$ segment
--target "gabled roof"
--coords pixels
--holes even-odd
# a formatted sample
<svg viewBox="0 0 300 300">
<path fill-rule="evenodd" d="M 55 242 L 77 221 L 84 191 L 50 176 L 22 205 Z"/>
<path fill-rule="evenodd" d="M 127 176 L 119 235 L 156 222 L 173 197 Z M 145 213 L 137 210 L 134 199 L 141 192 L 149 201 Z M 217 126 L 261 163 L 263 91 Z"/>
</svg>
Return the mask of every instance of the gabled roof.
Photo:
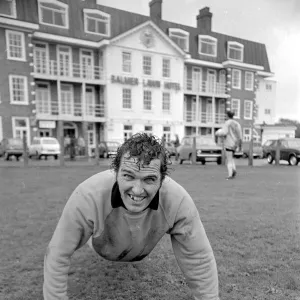
<svg viewBox="0 0 300 300">
<path fill-rule="evenodd" d="M 211 62 L 221 63 L 227 60 L 227 45 L 228 41 L 234 41 L 244 45 L 244 63 L 263 66 L 265 72 L 271 72 L 265 44 L 252 41 L 215 32 L 208 33 L 208 34 L 218 40 L 217 57 L 206 56 L 198 54 L 198 35 L 201 33 L 198 28 L 175 23 L 163 20 L 156 23 L 156 25 L 168 36 L 168 32 L 169 28 L 177 28 L 189 32 L 189 53 L 193 59 L 198 59 Z M 98 9 L 111 15 L 111 39 L 151 19 L 150 17 L 114 8 L 101 5 L 96 5 Z"/>
</svg>

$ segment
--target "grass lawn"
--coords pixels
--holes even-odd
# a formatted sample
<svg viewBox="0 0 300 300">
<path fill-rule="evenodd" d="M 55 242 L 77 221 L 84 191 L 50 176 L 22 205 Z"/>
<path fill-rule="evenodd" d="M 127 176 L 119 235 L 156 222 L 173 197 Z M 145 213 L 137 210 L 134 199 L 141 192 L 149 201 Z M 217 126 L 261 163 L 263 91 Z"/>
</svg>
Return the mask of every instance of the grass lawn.
<svg viewBox="0 0 300 300">
<path fill-rule="evenodd" d="M 187 189 L 196 203 L 216 257 L 219 274 L 221 300 L 239 300 L 243 299 L 300 300 L 300 168 L 289 166 L 239 167 L 237 180 L 225 181 L 226 172 L 224 167 L 212 165 L 203 166 L 183 165 L 175 166 L 171 176 Z M 43 266 L 43 256 L 66 201 L 73 190 L 80 182 L 102 169 L 96 166 L 78 167 L 4 168 L 0 168 L 0 300 L 42 300 Z M 175 261 L 168 236 L 166 236 L 157 246 L 151 254 L 139 263 L 120 263 L 108 262 L 94 255 L 87 245 L 77 251 L 72 258 L 69 280 L 69 293 L 70 299 L 82 300 L 91 299 L 170 300 L 185 300 L 192 299 L 183 277 Z"/>
</svg>

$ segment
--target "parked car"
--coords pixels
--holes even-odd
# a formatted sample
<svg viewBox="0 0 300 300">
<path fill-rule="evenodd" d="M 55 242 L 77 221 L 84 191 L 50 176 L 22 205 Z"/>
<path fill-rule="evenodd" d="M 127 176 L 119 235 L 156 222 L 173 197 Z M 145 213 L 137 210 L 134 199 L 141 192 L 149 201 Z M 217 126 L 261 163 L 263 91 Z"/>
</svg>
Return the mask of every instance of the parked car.
<svg viewBox="0 0 300 300">
<path fill-rule="evenodd" d="M 284 138 L 282 139 L 274 140 L 266 147 L 265 148 L 266 153 L 265 153 L 267 160 L 269 164 L 272 164 L 275 159 L 276 155 L 276 148 L 279 147 L 280 156 L 280 160 L 288 161 L 289 165 L 290 165 L 294 166 L 299 164 L 300 158 L 300 138 Z"/>
<path fill-rule="evenodd" d="M 176 149 L 174 145 L 174 143 L 170 142 L 166 142 L 165 145 L 165 147 L 169 153 L 170 158 L 171 156 L 175 156 L 176 154 Z"/>
<path fill-rule="evenodd" d="M 102 158 L 108 158 L 116 155 L 117 153 L 117 149 L 122 145 L 118 142 L 114 141 L 101 141 L 99 144 L 99 157 Z M 95 156 L 95 148 L 91 148 L 92 156 Z"/>
<path fill-rule="evenodd" d="M 222 147 L 216 144 L 212 136 L 196 136 L 196 162 L 201 162 L 203 165 L 207 162 L 213 161 L 218 163 L 216 164 L 222 164 Z M 193 136 L 187 136 L 182 139 L 181 145 L 177 148 L 179 156 L 179 162 L 181 165 L 184 160 L 188 160 L 192 161 L 193 143 Z"/>
<path fill-rule="evenodd" d="M 60 154 L 60 145 L 57 139 L 52 137 L 35 137 L 29 147 L 29 158 L 35 156 L 39 159 L 41 159 L 41 157 L 45 157 L 46 158 L 49 156 L 53 156 L 56 160 Z"/>
<path fill-rule="evenodd" d="M 263 150 L 262 146 L 260 142 L 253 142 L 253 158 L 263 158 Z M 250 141 L 249 143 L 245 143 L 243 146 L 243 152 L 245 158 L 249 157 Z"/>
<path fill-rule="evenodd" d="M 6 160 L 9 160 L 11 156 L 15 156 L 18 161 L 23 154 L 23 143 L 22 139 L 16 138 L 5 138 L 1 141 L 0 146 L 0 156 L 4 156 L 5 161 Z"/>
<path fill-rule="evenodd" d="M 262 146 L 263 154 L 263 158 L 266 158 L 267 156 L 268 151 L 269 153 L 270 145 L 275 141 L 277 140 L 273 139 L 270 139 L 272 140 L 267 140 Z"/>
</svg>

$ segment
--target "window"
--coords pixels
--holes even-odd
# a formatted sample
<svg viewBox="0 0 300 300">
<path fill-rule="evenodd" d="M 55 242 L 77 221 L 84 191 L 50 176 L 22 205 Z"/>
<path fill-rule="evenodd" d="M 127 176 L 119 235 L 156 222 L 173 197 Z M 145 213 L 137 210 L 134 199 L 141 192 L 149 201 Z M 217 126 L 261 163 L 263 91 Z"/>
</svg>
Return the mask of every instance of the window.
<svg viewBox="0 0 300 300">
<path fill-rule="evenodd" d="M 253 107 L 253 102 L 249 100 L 245 100 L 244 103 L 244 119 L 252 119 Z"/>
<path fill-rule="evenodd" d="M 23 117 L 12 117 L 12 121 L 13 137 L 23 139 L 25 135 L 26 136 L 27 144 L 29 143 L 30 139 L 30 131 L 29 122 L 29 118 Z"/>
<path fill-rule="evenodd" d="M 145 124 L 144 131 L 144 132 L 150 135 L 152 134 L 153 128 L 152 126 L 146 125 Z"/>
<path fill-rule="evenodd" d="M 10 17 L 15 18 L 17 17 L 16 6 L 16 0 L 1 0 L 0 3 L 0 16 L 6 16 Z"/>
<path fill-rule="evenodd" d="M 246 142 L 250 141 L 251 139 L 251 129 L 249 128 L 243 128 L 243 141 Z"/>
<path fill-rule="evenodd" d="M 143 56 L 143 74 L 146 75 L 151 75 L 152 69 L 152 63 L 151 56 Z"/>
<path fill-rule="evenodd" d="M 244 46 L 242 44 L 235 42 L 228 42 L 228 45 L 227 58 L 230 59 L 243 62 L 243 54 Z"/>
<path fill-rule="evenodd" d="M 165 93 L 164 91 L 163 95 L 162 108 L 163 112 L 170 112 L 170 93 Z"/>
<path fill-rule="evenodd" d="M 199 34 L 199 43 L 198 48 L 199 54 L 201 54 L 215 57 L 217 54 L 217 39 L 209 36 L 200 36 Z"/>
<path fill-rule="evenodd" d="M 28 103 L 28 88 L 27 77 L 23 76 L 9 75 L 9 80 L 10 96 L 10 100 L 11 104 L 18 104 L 27 105 Z"/>
<path fill-rule="evenodd" d="M 265 115 L 271 115 L 271 109 L 265 109 Z"/>
<path fill-rule="evenodd" d="M 131 137 L 132 135 L 132 125 L 124 125 L 123 131 L 124 135 L 124 141 L 125 141 Z"/>
<path fill-rule="evenodd" d="M 271 91 L 272 89 L 272 85 L 270 84 L 266 84 L 266 90 Z"/>
<path fill-rule="evenodd" d="M 51 112 L 51 98 L 50 85 L 49 83 L 45 83 L 37 82 L 36 87 L 36 109 L 38 114 L 50 114 Z"/>
<path fill-rule="evenodd" d="M 132 107 L 131 90 L 132 89 L 128 89 L 124 88 L 123 91 L 123 109 L 131 109 Z"/>
<path fill-rule="evenodd" d="M 170 59 L 163 58 L 163 64 L 162 68 L 163 72 L 163 77 L 169 78 L 170 76 Z"/>
<path fill-rule="evenodd" d="M 254 76 L 253 72 L 245 72 L 245 89 L 248 90 L 252 91 L 253 90 L 254 80 Z"/>
<path fill-rule="evenodd" d="M 143 108 L 145 110 L 151 110 L 152 108 L 152 92 L 150 91 L 144 91 Z"/>
<path fill-rule="evenodd" d="M 165 142 L 170 142 L 171 140 L 171 128 L 168 126 L 164 126 L 163 129 L 163 135 Z"/>
<path fill-rule="evenodd" d="M 231 109 L 234 113 L 234 115 L 235 113 L 234 118 L 240 118 L 240 100 L 238 99 L 232 99 Z"/>
<path fill-rule="evenodd" d="M 24 33 L 8 30 L 6 30 L 6 38 L 7 54 L 7 58 L 12 60 L 25 61 L 26 61 L 25 42 L 25 40 Z"/>
<path fill-rule="evenodd" d="M 85 32 L 93 34 L 97 34 L 97 35 L 109 37 L 110 35 L 110 15 L 106 13 L 93 9 L 84 9 L 84 28 Z"/>
<path fill-rule="evenodd" d="M 241 71 L 236 69 L 233 69 L 232 72 L 232 87 L 236 89 L 241 89 Z"/>
<path fill-rule="evenodd" d="M 122 52 L 122 68 L 123 72 L 131 73 L 131 53 L 126 52 Z"/>
<path fill-rule="evenodd" d="M 88 123 L 87 130 L 88 141 L 88 145 L 93 146 L 95 145 L 96 132 L 95 131 L 95 124 L 93 123 Z"/>
<path fill-rule="evenodd" d="M 169 37 L 183 50 L 187 52 L 189 51 L 189 33 L 183 30 L 174 28 L 170 28 L 169 31 Z"/>
<path fill-rule="evenodd" d="M 69 29 L 68 7 L 68 5 L 56 0 L 39 0 L 38 4 L 39 10 L 39 23 L 41 24 L 48 25 L 56 27 L 65 28 Z"/>
</svg>

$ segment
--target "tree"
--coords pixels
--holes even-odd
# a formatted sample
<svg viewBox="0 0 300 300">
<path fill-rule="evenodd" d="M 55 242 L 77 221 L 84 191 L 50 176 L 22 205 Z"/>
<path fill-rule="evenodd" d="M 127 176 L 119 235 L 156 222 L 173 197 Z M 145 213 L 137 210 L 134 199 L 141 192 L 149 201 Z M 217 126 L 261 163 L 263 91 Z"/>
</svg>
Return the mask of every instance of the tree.
<svg viewBox="0 0 300 300">
<path fill-rule="evenodd" d="M 280 118 L 278 123 L 276 124 L 279 125 L 289 125 L 294 126 L 296 127 L 295 136 L 296 138 L 300 138 L 300 122 L 298 121 L 284 118 Z"/>
</svg>

